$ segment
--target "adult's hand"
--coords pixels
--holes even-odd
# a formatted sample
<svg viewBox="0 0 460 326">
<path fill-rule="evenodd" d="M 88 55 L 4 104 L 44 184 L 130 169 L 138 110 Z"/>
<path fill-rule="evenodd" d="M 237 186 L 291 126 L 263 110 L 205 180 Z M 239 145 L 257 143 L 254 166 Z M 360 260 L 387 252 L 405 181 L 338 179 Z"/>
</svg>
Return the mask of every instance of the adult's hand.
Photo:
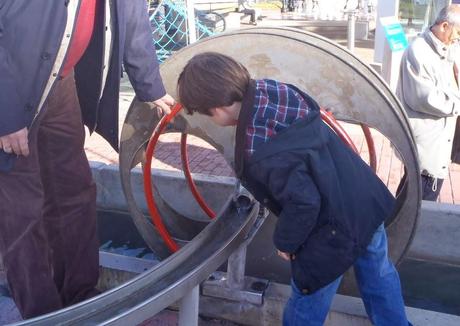
<svg viewBox="0 0 460 326">
<path fill-rule="evenodd" d="M 29 156 L 28 135 L 28 130 L 26 127 L 18 131 L 7 135 L 0 136 L 0 149 L 7 153 L 13 153 L 17 155 Z"/>
<path fill-rule="evenodd" d="M 175 100 L 168 93 L 161 98 L 152 102 L 154 104 L 156 109 L 157 109 L 158 116 L 161 117 L 162 115 L 169 114 L 171 111 L 171 107 L 175 104 Z"/>
</svg>

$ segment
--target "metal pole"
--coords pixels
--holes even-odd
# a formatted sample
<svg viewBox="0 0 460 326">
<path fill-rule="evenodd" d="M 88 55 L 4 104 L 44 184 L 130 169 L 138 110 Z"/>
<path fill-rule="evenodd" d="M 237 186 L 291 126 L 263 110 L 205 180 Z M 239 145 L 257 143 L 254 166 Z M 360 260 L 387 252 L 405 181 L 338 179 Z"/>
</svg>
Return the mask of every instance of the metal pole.
<svg viewBox="0 0 460 326">
<path fill-rule="evenodd" d="M 245 270 L 246 258 L 247 246 L 245 242 L 235 252 L 231 254 L 228 260 L 227 271 L 227 286 L 232 289 L 243 289 L 245 284 Z"/>
<path fill-rule="evenodd" d="M 350 11 L 349 13 L 348 11 L 348 25 L 347 44 L 347 48 L 352 52 L 354 52 L 355 44 L 355 30 L 356 18 L 355 13 L 354 11 Z"/>
<path fill-rule="evenodd" d="M 180 300 L 180 305 L 178 325 L 181 326 L 198 326 L 199 301 L 199 286 L 200 285 L 196 286 Z"/>
<path fill-rule="evenodd" d="M 400 0 L 380 0 L 373 3 L 377 3 L 377 11 L 376 26 L 374 46 L 374 61 L 380 63 L 383 61 L 384 45 L 387 41 L 383 27 L 380 21 L 380 18 L 385 17 L 398 17 L 399 6 Z"/>
<path fill-rule="evenodd" d="M 192 43 L 196 42 L 196 34 L 195 21 L 194 0 L 186 0 L 187 18 L 187 24 L 188 40 L 188 44 L 192 44 Z"/>
</svg>

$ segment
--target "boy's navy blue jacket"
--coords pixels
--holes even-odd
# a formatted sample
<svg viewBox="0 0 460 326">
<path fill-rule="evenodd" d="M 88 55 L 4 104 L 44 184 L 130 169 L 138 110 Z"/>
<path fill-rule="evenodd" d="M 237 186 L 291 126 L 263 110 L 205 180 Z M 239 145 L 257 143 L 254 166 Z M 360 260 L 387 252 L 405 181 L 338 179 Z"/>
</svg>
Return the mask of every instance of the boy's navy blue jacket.
<svg viewBox="0 0 460 326">
<path fill-rule="evenodd" d="M 365 250 L 378 226 L 392 214 L 395 200 L 386 187 L 362 159 L 343 143 L 333 131 L 321 121 L 319 105 L 306 94 L 293 86 L 289 85 L 302 95 L 309 105 L 311 111 L 304 119 L 298 120 L 266 142 L 259 145 L 252 156 L 245 158 L 246 134 L 247 125 L 253 120 L 254 108 L 255 84 L 252 82 L 244 97 L 236 131 L 235 170 L 242 183 L 255 197 L 258 201 L 266 205 L 278 218 L 274 234 L 274 243 L 278 250 L 296 255 L 291 262 L 293 281 L 306 294 L 311 293 L 328 284 L 344 273 Z"/>
<path fill-rule="evenodd" d="M 84 121 L 91 131 L 95 131 L 102 135 L 116 150 L 118 147 L 118 112 L 119 86 L 123 63 L 138 98 L 142 101 L 151 101 L 161 98 L 165 93 L 160 74 L 148 18 L 145 0 L 101 0 L 98 10 L 92 39 L 84 55 L 75 68 L 75 75 L 78 93 Z M 0 137 L 30 126 L 33 120 L 57 55 L 64 33 L 68 16 L 68 0 L 0 0 Z M 105 43 L 104 6 L 109 4 L 112 15 L 112 46 L 107 78 L 101 99 L 102 78 L 104 47 Z M 15 156 L 6 154 L 0 149 L 0 171 L 7 170 Z"/>
</svg>

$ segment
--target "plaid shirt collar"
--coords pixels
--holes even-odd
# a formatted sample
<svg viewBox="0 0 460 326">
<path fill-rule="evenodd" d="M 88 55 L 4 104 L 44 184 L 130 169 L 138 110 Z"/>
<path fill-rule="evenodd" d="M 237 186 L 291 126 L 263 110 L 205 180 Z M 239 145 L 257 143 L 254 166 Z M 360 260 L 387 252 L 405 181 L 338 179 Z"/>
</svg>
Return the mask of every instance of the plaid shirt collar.
<svg viewBox="0 0 460 326">
<path fill-rule="evenodd" d="M 305 118 L 308 114 L 310 110 L 308 104 L 301 94 L 287 85 L 274 80 L 263 79 L 255 81 L 255 93 L 252 120 L 249 121 L 246 131 L 246 139 L 245 154 L 248 159 L 254 153 L 258 145 L 266 142 L 278 133 L 288 127 L 297 120 Z"/>
</svg>

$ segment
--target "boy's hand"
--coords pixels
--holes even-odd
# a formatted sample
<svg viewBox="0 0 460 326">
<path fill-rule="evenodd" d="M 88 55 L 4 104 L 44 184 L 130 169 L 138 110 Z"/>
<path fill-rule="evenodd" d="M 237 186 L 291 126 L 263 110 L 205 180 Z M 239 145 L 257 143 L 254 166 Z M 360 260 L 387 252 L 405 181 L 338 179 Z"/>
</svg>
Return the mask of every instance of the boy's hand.
<svg viewBox="0 0 460 326">
<path fill-rule="evenodd" d="M 295 255 L 293 254 L 288 253 L 280 251 L 281 250 L 277 250 L 278 255 L 283 259 L 287 261 L 290 261 L 295 259 Z"/>
<path fill-rule="evenodd" d="M 175 100 L 168 93 L 161 98 L 152 102 L 155 106 L 159 118 L 164 115 L 169 114 L 171 111 L 171 107 L 175 104 Z"/>
</svg>

